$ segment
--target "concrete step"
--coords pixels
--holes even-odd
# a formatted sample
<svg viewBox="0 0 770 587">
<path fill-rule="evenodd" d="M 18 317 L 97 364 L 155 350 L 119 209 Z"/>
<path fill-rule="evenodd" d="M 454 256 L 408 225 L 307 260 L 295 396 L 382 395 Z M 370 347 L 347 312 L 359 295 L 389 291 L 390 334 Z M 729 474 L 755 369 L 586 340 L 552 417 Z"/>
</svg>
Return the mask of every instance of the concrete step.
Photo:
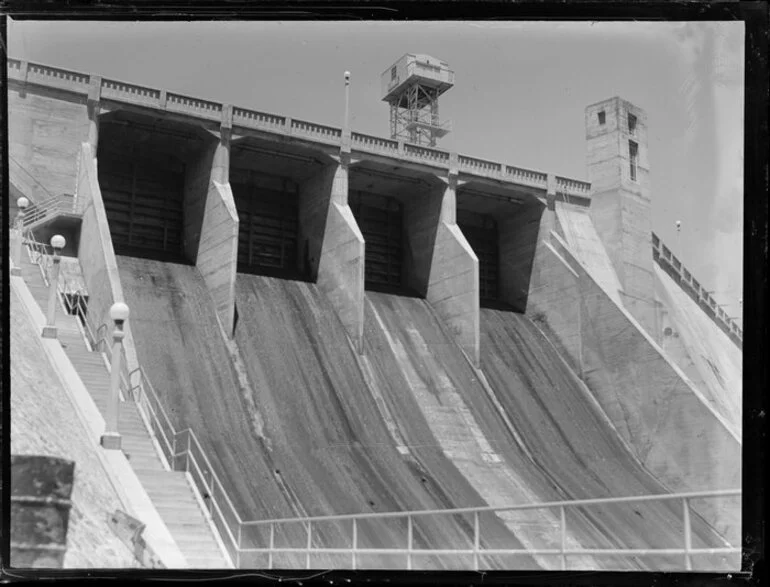
<svg viewBox="0 0 770 587">
<path fill-rule="evenodd" d="M 134 451 L 144 451 L 155 454 L 154 446 L 141 429 L 137 430 L 130 429 L 126 427 L 121 427 L 121 432 L 124 437 L 123 442 L 123 446 Z"/>
<path fill-rule="evenodd" d="M 152 490 L 146 491 L 152 498 L 156 508 L 160 512 L 174 513 L 174 515 L 183 516 L 188 520 L 204 520 L 203 513 L 191 494 L 185 498 L 175 495 L 159 494 Z"/>
<path fill-rule="evenodd" d="M 129 445 L 129 449 L 124 449 L 124 451 L 132 465 L 135 468 L 143 469 L 146 464 L 152 471 L 157 472 L 159 466 L 165 472 L 169 472 L 164 468 L 162 466 L 162 462 L 154 449 L 150 449 L 146 447 L 133 447 Z"/>
<path fill-rule="evenodd" d="M 209 544 L 217 547 L 216 541 L 212 535 L 209 525 L 203 526 L 201 523 L 196 529 L 187 532 L 177 531 L 175 538 L 181 548 L 187 548 L 193 547 L 197 545 L 202 545 Z"/>
<path fill-rule="evenodd" d="M 211 537 L 208 541 L 197 544 L 189 543 L 186 546 L 178 543 L 178 545 L 186 559 L 191 557 L 197 561 L 199 557 L 204 556 L 212 560 L 220 551 L 218 544 Z"/>
<path fill-rule="evenodd" d="M 149 487 L 155 488 L 170 487 L 181 489 L 190 490 L 190 486 L 185 473 L 173 471 L 175 472 L 170 472 L 162 478 L 156 477 L 152 477 L 141 480 Z"/>
<path fill-rule="evenodd" d="M 161 463 L 159 459 L 139 456 L 133 457 L 128 453 L 127 456 L 130 466 L 137 472 L 152 473 L 164 473 L 166 470 Z"/>
<path fill-rule="evenodd" d="M 218 559 L 206 557 L 194 557 L 194 564 L 188 562 L 189 568 L 194 569 L 219 569 L 232 568 L 222 559 Z"/>
<path fill-rule="evenodd" d="M 172 533 L 177 532 L 181 534 L 190 531 L 195 531 L 200 528 L 200 521 L 194 520 L 171 520 L 165 523 L 169 529 Z"/>
<path fill-rule="evenodd" d="M 70 353 L 77 358 L 78 361 L 89 365 L 99 365 L 106 369 L 106 365 L 101 352 L 91 351 L 85 346 L 85 341 L 81 341 L 66 347 L 65 352 Z"/>
<path fill-rule="evenodd" d="M 160 460 L 156 452 L 152 446 L 132 445 L 128 440 L 124 434 L 121 434 L 122 438 L 122 449 L 128 456 L 130 461 L 134 463 L 145 460 L 150 461 L 156 461 L 160 464 Z"/>
</svg>

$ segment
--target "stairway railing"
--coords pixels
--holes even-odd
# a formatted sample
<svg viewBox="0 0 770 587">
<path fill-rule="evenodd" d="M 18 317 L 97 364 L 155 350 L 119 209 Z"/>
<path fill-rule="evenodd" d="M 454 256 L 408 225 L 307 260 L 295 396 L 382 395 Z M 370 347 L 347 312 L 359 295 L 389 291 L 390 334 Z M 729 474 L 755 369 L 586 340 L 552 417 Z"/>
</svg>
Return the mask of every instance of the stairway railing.
<svg viewBox="0 0 770 587">
<path fill-rule="evenodd" d="M 495 556 L 528 555 L 559 557 L 561 570 L 567 570 L 570 557 L 587 556 L 637 557 L 644 556 L 682 556 L 685 569 L 692 570 L 694 556 L 740 554 L 741 549 L 725 542 L 723 546 L 707 548 L 692 548 L 691 501 L 697 500 L 741 497 L 740 489 L 523 504 L 500 507 L 486 506 L 481 507 L 323 516 L 247 521 L 243 520 L 192 429 L 176 430 L 150 380 L 141 366 L 129 371 L 122 349 L 121 389 L 125 397 L 131 397 L 145 416 L 170 469 L 189 473 L 198 492 L 204 499 L 208 513 L 236 568 L 266 567 L 273 570 L 278 555 L 298 555 L 303 557 L 307 568 L 312 568 L 313 555 L 343 555 L 350 560 L 352 569 L 361 568 L 360 557 L 376 555 L 404 557 L 407 569 L 411 569 L 416 558 L 433 557 L 471 557 L 474 570 L 488 569 L 485 557 Z M 567 548 L 567 512 L 599 506 L 672 501 L 680 501 L 683 517 L 683 547 L 639 549 L 619 548 Z M 520 550 L 482 547 L 482 516 L 525 510 L 558 510 L 560 518 L 558 547 Z M 420 532 L 416 521 L 421 517 L 472 517 L 473 543 L 470 548 L 415 548 L 415 534 Z M 359 529 L 370 521 L 405 521 L 405 548 L 382 548 L 360 547 Z M 85 305 L 77 305 L 76 311 L 92 350 L 102 351 L 112 365 L 112 349 L 107 335 L 108 326 L 102 323 L 94 334 L 85 318 Z M 333 548 L 314 546 L 322 526 L 350 522 L 350 546 Z M 28 231 L 24 240 L 32 260 L 39 265 L 46 284 L 52 263 L 48 245 L 37 242 Z M 247 557 L 257 555 L 267 557 L 251 563 Z M 295 537 L 294 543 L 286 544 L 286 537 Z M 60 302 L 64 292 L 58 287 Z M 283 538 L 282 545 L 276 545 L 279 538 Z"/>
<path fill-rule="evenodd" d="M 22 226 L 27 229 L 33 228 L 52 216 L 63 213 L 74 213 L 75 200 L 73 195 L 63 194 L 51 197 L 39 203 L 31 204 L 24 212 Z"/>
<path fill-rule="evenodd" d="M 98 332 L 94 333 L 86 318 L 87 304 L 83 296 L 71 296 L 65 291 L 60 277 L 57 283 L 57 296 L 62 310 L 77 317 L 77 321 L 87 343 L 92 351 L 96 349 L 100 341 Z M 35 239 L 34 235 L 30 229 L 22 230 L 22 241 L 26 248 L 30 261 L 38 266 L 46 286 L 50 288 L 50 274 L 53 263 L 51 246 Z"/>
</svg>

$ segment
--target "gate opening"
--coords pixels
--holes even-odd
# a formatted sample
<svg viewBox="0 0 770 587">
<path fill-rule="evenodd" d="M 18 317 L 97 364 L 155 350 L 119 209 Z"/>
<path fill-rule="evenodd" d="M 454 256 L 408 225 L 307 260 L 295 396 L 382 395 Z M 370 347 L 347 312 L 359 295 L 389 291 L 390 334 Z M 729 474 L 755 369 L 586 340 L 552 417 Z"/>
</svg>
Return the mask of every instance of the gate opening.
<svg viewBox="0 0 770 587">
<path fill-rule="evenodd" d="M 365 240 L 365 289 L 380 290 L 403 293 L 404 285 L 402 266 L 404 246 L 403 241 L 403 205 L 398 199 L 360 191 L 350 191 L 349 196 L 349 204 Z"/>
<path fill-rule="evenodd" d="M 193 129 L 183 124 L 157 120 L 133 113 L 119 112 L 101 121 L 98 157 L 98 176 L 114 248 L 116 254 L 161 260 L 171 262 L 189 263 L 184 251 L 184 212 L 186 164 L 192 154 L 204 146 L 203 138 Z"/>
<path fill-rule="evenodd" d="M 478 258 L 479 264 L 479 286 L 480 304 L 485 305 L 498 305 L 500 296 L 499 275 L 499 244 L 497 223 L 494 218 L 488 215 L 478 214 L 467 211 L 458 211 L 458 224 L 463 234 Z"/>
<path fill-rule="evenodd" d="M 299 187 L 296 182 L 284 177 L 268 177 L 262 174 L 258 180 L 241 177 L 231 178 L 231 184 L 239 219 L 238 272 L 245 273 L 271 275 L 283 277 L 301 278 L 298 262 L 299 254 L 298 246 L 299 220 Z"/>
</svg>

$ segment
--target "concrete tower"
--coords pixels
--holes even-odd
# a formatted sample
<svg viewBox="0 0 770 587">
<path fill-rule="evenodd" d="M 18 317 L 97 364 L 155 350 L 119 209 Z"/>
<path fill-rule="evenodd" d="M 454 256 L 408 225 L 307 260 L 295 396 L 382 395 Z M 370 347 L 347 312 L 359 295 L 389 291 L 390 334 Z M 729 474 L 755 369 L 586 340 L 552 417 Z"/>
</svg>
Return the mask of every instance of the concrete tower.
<svg viewBox="0 0 770 587">
<path fill-rule="evenodd" d="M 649 172 L 647 123 L 646 112 L 618 96 L 586 107 L 585 114 L 588 171 L 592 187 L 591 217 L 610 257 L 623 289 L 624 305 L 651 335 L 656 335 L 654 301 L 653 266 L 651 239 L 651 202 Z"/>
</svg>

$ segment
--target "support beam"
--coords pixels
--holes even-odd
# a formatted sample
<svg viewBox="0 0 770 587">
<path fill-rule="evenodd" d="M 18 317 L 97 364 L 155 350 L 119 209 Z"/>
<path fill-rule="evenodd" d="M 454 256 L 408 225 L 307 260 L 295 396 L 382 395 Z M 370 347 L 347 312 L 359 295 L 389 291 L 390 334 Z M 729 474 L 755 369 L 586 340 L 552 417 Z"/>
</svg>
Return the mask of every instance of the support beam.
<svg viewBox="0 0 770 587">
<path fill-rule="evenodd" d="M 364 294 L 364 239 L 348 204 L 348 180 L 350 157 L 348 153 L 342 152 L 339 162 L 331 163 L 300 186 L 299 199 L 300 208 L 299 217 L 301 249 L 302 253 L 301 270 L 307 271 L 330 300 L 358 352 L 363 352 Z"/>
</svg>

